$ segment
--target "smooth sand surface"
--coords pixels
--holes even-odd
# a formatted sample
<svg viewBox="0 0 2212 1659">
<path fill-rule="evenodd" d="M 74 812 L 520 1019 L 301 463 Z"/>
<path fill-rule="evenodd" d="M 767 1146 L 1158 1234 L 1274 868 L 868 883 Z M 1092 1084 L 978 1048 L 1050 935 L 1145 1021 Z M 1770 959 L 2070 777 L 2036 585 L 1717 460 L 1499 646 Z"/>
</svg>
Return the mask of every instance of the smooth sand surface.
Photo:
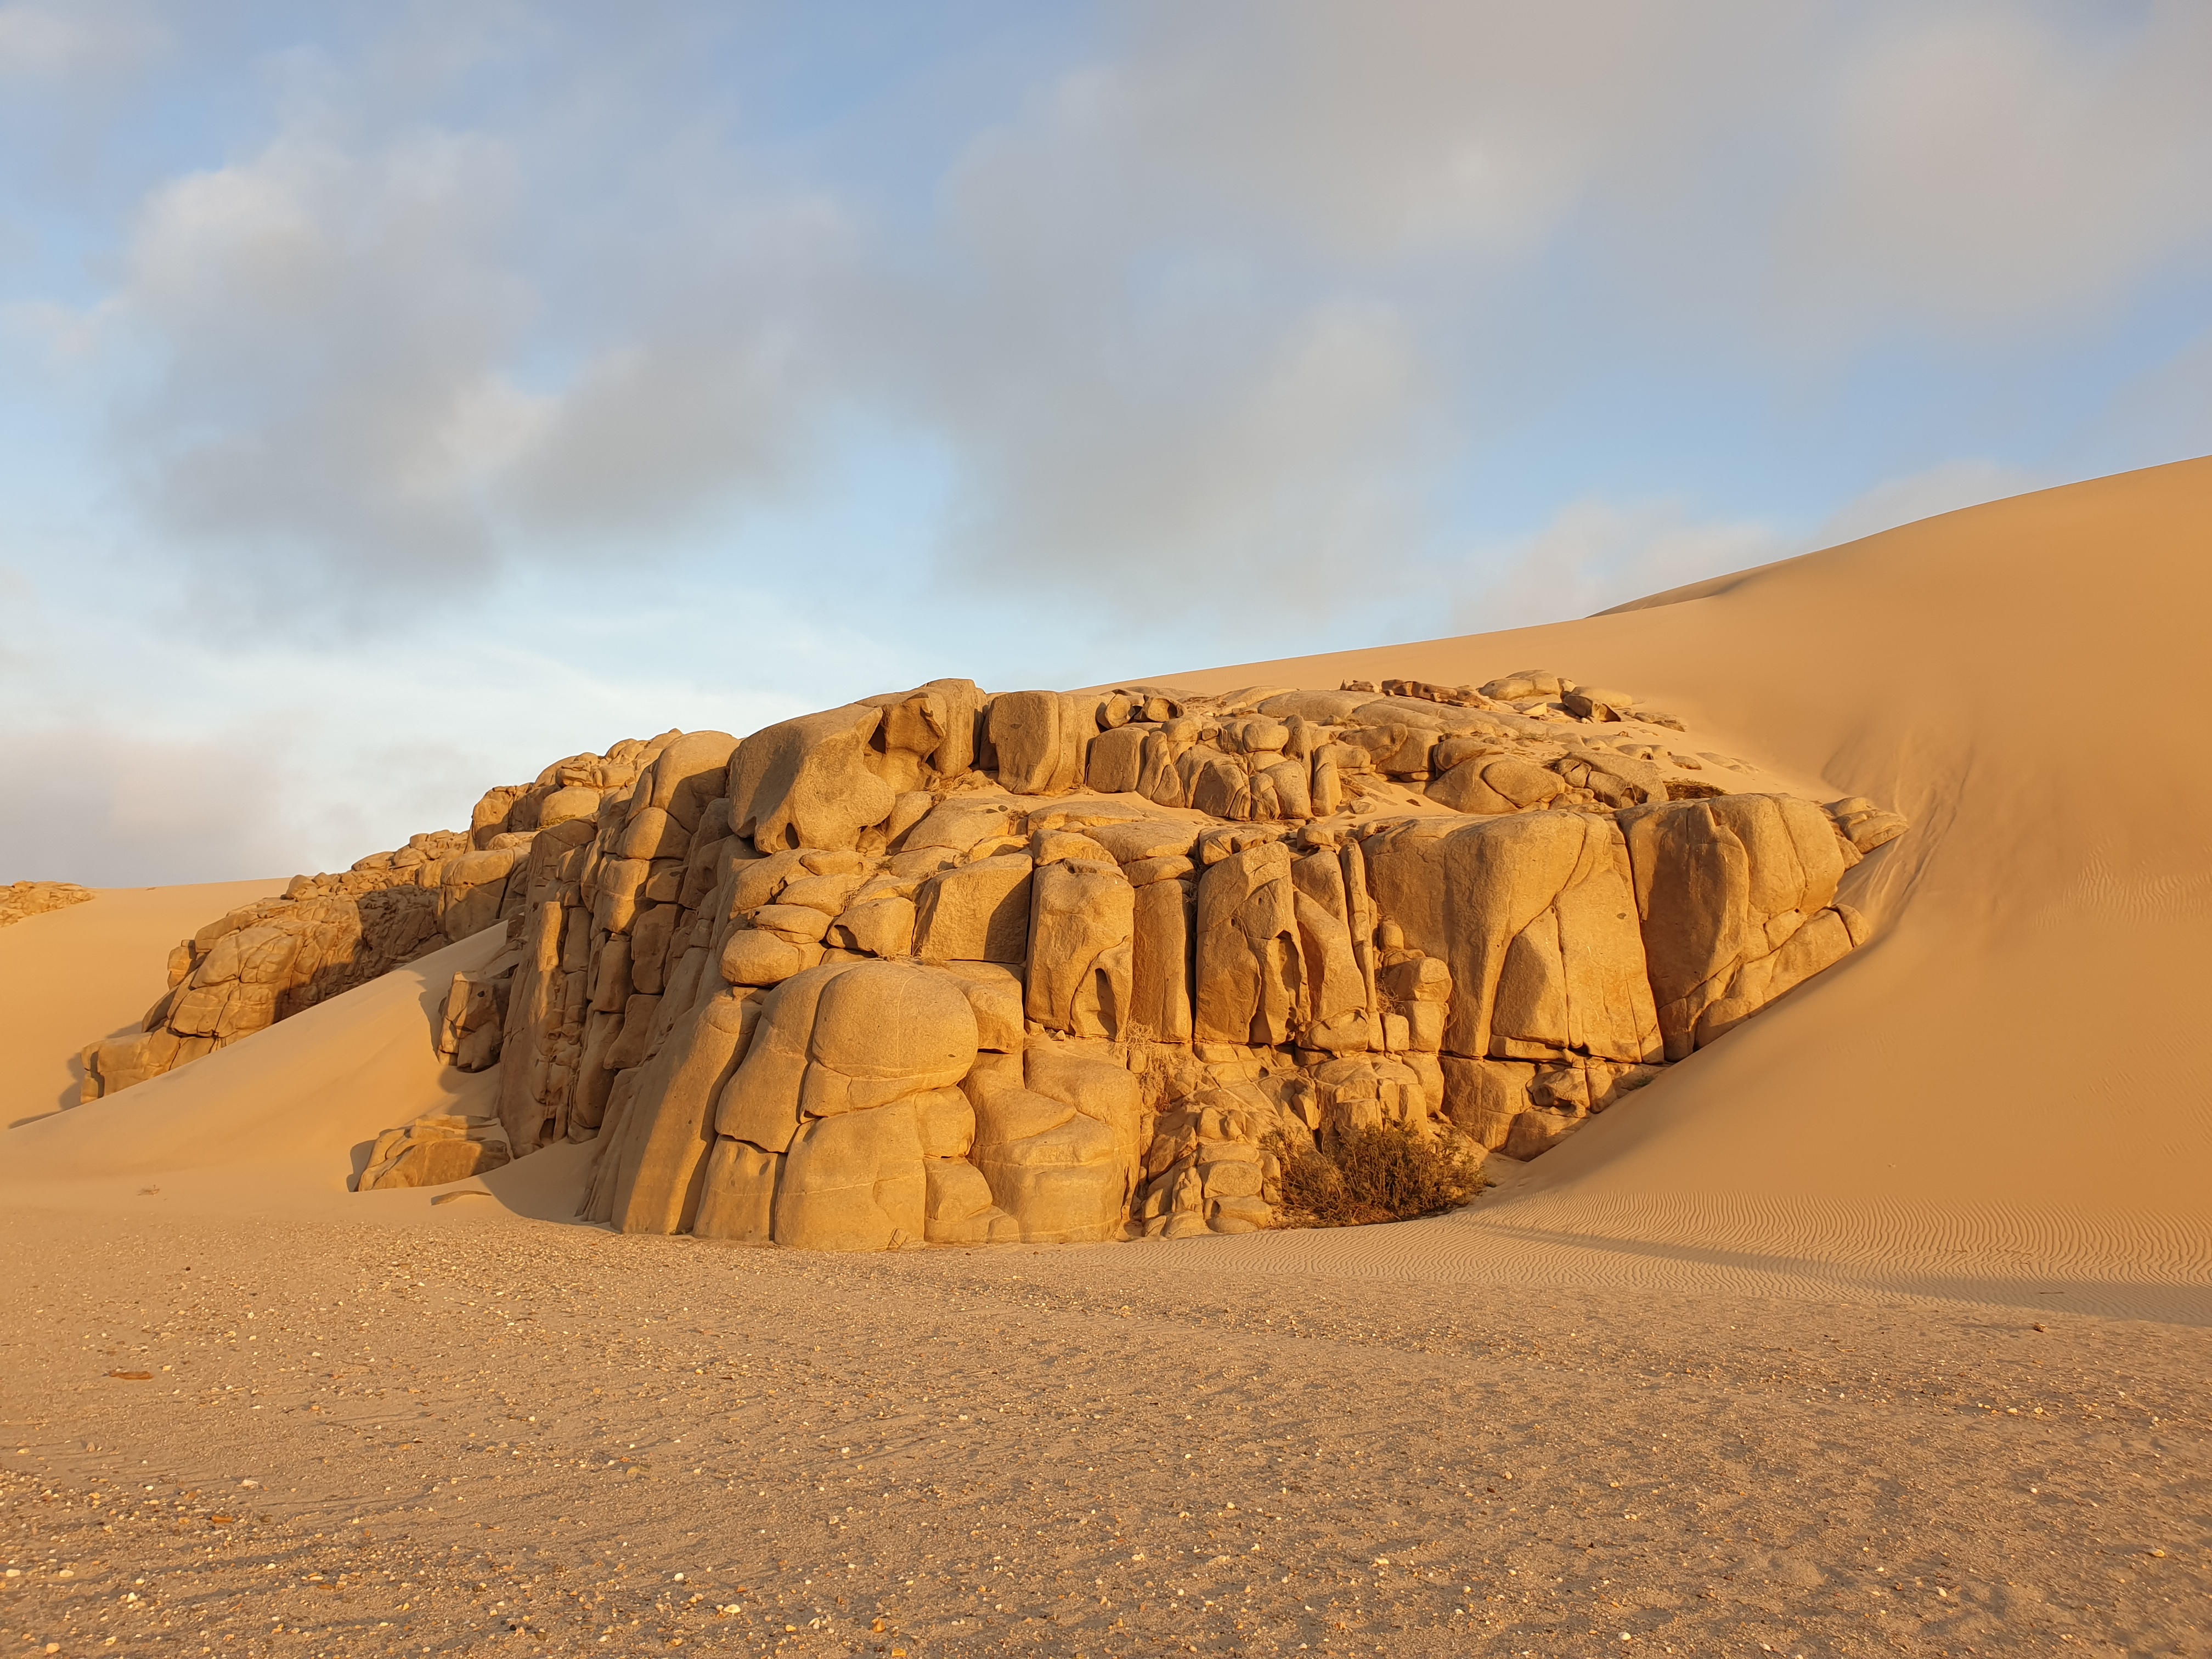
<svg viewBox="0 0 2212 1659">
<path fill-rule="evenodd" d="M 278 879 L 161 888 L 97 890 L 94 901 L 0 927 L 0 1125 L 12 1125 L 76 1104 L 83 1074 L 79 1054 L 93 1041 L 137 1030 L 145 1012 L 166 991 L 167 952 L 180 940 L 239 904 L 283 890 L 285 880 Z"/>
<path fill-rule="evenodd" d="M 497 935 L 467 941 L 167 1078 L 0 1138 L 0 1224 L 15 1304 L 0 1382 L 13 1434 L 3 1528 L 15 1629 L 60 1651 L 456 1652 L 526 1629 L 564 1651 L 1036 1652 L 1598 1653 L 1914 1654 L 2212 1651 L 2203 1376 L 2212 1353 L 2212 1097 L 2188 1056 L 2206 1023 L 2212 793 L 2190 724 L 2212 677 L 2196 635 L 2212 598 L 2212 462 L 2191 463 L 1973 509 L 1601 617 L 1549 628 L 1163 678 L 1213 687 L 1402 676 L 1462 684 L 1533 665 L 1624 688 L 1688 721 L 1687 747 L 1738 755 L 1790 782 L 1897 805 L 1915 828 L 1852 873 L 1845 896 L 1880 921 L 1876 942 L 1607 1115 L 1456 1216 L 1386 1228 L 1055 1250 L 1014 1247 L 846 1258 L 615 1235 L 567 1223 L 591 1148 L 557 1148 L 451 1190 L 350 1195 L 343 1185 L 376 1129 L 476 1101 L 490 1085 L 437 1066 L 429 1044 L 444 981 L 491 954 Z M 167 944 L 238 901 L 180 888 L 121 1006 L 58 979 L 5 1054 L 6 1087 L 50 1105 L 78 1048 L 152 1000 Z M 107 896 L 0 933 L 64 934 L 95 919 Z"/>
</svg>

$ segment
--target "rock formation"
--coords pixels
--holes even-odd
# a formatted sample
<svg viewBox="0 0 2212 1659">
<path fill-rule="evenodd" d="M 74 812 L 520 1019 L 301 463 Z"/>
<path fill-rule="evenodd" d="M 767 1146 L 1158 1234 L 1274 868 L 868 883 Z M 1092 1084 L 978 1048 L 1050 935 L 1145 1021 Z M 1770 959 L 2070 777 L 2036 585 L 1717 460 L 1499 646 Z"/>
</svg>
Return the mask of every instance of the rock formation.
<svg viewBox="0 0 2212 1659">
<path fill-rule="evenodd" d="M 747 737 L 678 732 L 569 759 L 479 802 L 468 834 L 437 833 L 223 918 L 181 946 L 144 1035 L 88 1052 L 88 1094 L 150 1076 L 447 941 L 504 924 L 502 955 L 453 983 L 436 1042 L 459 1067 L 499 1070 L 497 1124 L 425 1120 L 380 1140 L 363 1188 L 447 1180 L 562 1139 L 598 1143 L 584 1215 L 620 1229 L 857 1250 L 933 1243 L 1066 1242 L 1248 1231 L 1278 1220 L 1282 1161 L 1355 1127 L 1388 1126 L 1518 1159 L 1537 1155 L 1864 941 L 1869 924 L 1835 896 L 1844 872 L 1906 826 L 1873 803 L 1741 792 L 1741 763 L 1680 747 L 1684 724 L 1621 693 L 1532 670 L 1476 689 L 1400 681 L 1199 696 L 1150 685 L 1095 694 L 997 693 L 947 680 L 779 723 Z"/>
<path fill-rule="evenodd" d="M 442 1185 L 487 1172 L 511 1161 L 510 1148 L 496 1119 L 435 1114 L 380 1135 L 356 1187 L 361 1191 Z"/>
<path fill-rule="evenodd" d="M 0 927 L 32 916 L 87 902 L 95 897 L 94 891 L 70 882 L 22 881 L 0 886 Z"/>
</svg>

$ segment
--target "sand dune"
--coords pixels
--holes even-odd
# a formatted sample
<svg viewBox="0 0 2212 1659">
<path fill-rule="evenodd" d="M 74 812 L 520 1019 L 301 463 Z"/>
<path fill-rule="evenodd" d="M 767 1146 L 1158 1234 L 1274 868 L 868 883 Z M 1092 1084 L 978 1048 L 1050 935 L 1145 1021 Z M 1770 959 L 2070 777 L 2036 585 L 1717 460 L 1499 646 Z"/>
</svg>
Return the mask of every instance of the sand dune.
<svg viewBox="0 0 2212 1659">
<path fill-rule="evenodd" d="M 173 1073 L 10 1132 L 0 1182 L 45 1201 L 98 1202 L 134 1196 L 151 1182 L 168 1199 L 228 1208 L 315 1212 L 339 1200 L 374 1206 L 384 1194 L 356 1199 L 345 1188 L 378 1131 L 431 1111 L 485 1113 L 495 1086 L 495 1073 L 463 1073 L 440 1062 L 432 1045 L 437 1016 L 453 973 L 481 966 L 498 952 L 504 932 L 495 928 L 416 962 Z M 224 898 L 230 888 L 170 890 L 199 896 L 201 921 L 248 896 Z M 97 910 L 96 902 L 51 918 L 64 921 Z M 56 1020 L 70 1016 L 57 994 Z"/>
<path fill-rule="evenodd" d="M 1505 1183 L 1455 1228 L 1382 1239 L 1255 1237 L 1233 1253 L 1319 1271 L 1380 1272 L 1493 1239 L 1658 1244 L 1716 1259 L 2178 1285 L 2212 1279 L 2212 1088 L 2169 1053 L 2203 1027 L 2212 970 L 2201 943 L 2212 904 L 2212 790 L 2187 725 L 2210 679 L 2196 631 L 2212 597 L 2212 461 L 2193 462 L 2001 501 L 1559 625 L 1174 676 L 1199 690 L 1395 675 L 1462 684 L 1537 665 L 1626 688 L 1687 720 L 1694 745 L 1739 755 L 1786 779 L 1897 805 L 1916 827 L 1850 874 L 1844 896 L 1880 921 L 1879 939 Z M 435 1066 L 427 1037 L 430 1006 L 453 971 L 489 956 L 491 934 L 447 950 L 167 1078 L 8 1137 L 12 1177 L 118 1193 L 165 1172 L 214 1197 L 222 1165 L 249 1170 L 252 1203 L 331 1201 L 359 1140 L 424 1110 L 477 1099 L 487 1084 Z M 0 933 L 10 1026 L 4 1085 L 15 1117 L 53 1107 L 78 1044 L 120 1024 L 157 992 L 161 951 L 179 933 L 268 884 L 109 895 Z M 505 1179 L 519 1210 L 556 1214 L 574 1157 Z M 35 984 L 26 966 L 33 948 L 65 938 L 81 972 Z"/>
<path fill-rule="evenodd" d="M 100 890 L 96 901 L 28 918 L 0 930 L 0 1126 L 16 1123 L 76 1104 L 82 1076 L 79 1052 L 88 1042 L 133 1030 L 166 988 L 164 968 L 167 952 L 180 939 L 238 904 L 283 890 L 284 881 L 276 879 L 158 888 Z"/>
<path fill-rule="evenodd" d="M 1844 896 L 1881 921 L 1881 938 L 1529 1169 L 1526 1183 L 1484 1206 L 1497 1225 L 1835 1259 L 1967 1259 L 2017 1269 L 2204 1279 L 2212 1267 L 2212 1084 L 2169 1055 L 2205 1029 L 2212 963 L 2202 945 L 2212 911 L 2212 782 L 2188 723 L 2212 689 L 2201 620 L 2212 608 L 2212 460 L 2198 460 L 2007 500 L 1559 625 L 1179 675 L 1196 690 L 1389 674 L 1462 684 L 1537 665 L 1630 690 L 1687 720 L 1694 739 L 1786 774 L 1895 805 L 1916 828 L 1852 873 Z"/>
</svg>

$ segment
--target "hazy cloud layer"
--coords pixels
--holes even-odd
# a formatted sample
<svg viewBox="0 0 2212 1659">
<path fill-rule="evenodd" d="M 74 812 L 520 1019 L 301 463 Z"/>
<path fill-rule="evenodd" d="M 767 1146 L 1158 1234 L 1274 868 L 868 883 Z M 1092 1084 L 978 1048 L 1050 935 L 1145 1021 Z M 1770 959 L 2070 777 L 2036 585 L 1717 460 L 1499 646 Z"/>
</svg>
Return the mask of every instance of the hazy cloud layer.
<svg viewBox="0 0 2212 1659">
<path fill-rule="evenodd" d="M 2195 4 L 1380 3 L 1252 0 L 1046 9 L 738 8 L 211 6 L 187 32 L 165 8 L 20 2 L 0 18 L 0 676 L 15 749 L 100 836 L 0 833 L 0 860 L 131 869 L 151 753 L 180 754 L 173 860 L 225 875 L 287 846 L 319 858 L 453 817 L 472 785 L 620 735 L 650 689 L 686 724 L 728 724 L 941 672 L 1054 683 L 1569 615 L 1999 493 L 2203 449 L 2212 224 L 2212 14 Z M 427 795 L 362 781 L 394 744 L 442 753 Z"/>
</svg>

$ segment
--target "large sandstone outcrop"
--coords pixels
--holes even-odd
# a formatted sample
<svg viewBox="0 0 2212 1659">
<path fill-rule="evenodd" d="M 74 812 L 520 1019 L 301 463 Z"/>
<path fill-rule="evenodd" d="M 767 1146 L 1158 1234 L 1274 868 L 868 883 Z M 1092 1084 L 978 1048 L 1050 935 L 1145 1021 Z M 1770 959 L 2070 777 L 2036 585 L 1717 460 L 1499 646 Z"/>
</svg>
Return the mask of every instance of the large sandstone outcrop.
<svg viewBox="0 0 2212 1659">
<path fill-rule="evenodd" d="M 597 1144 L 584 1216 L 621 1229 L 844 1250 L 951 1243 L 1073 1242 L 1250 1230 L 1278 1220 L 1285 1160 L 1383 1126 L 1481 1154 L 1533 1158 L 1865 941 L 1869 924 L 1837 896 L 1847 871 L 1906 827 L 1876 803 L 1742 793 L 1748 770 L 1723 755 L 1680 749 L 1682 724 L 1624 693 L 1531 669 L 1475 689 L 1402 681 L 1197 696 L 1166 687 L 992 695 L 947 680 L 775 724 L 747 738 L 681 732 L 571 758 L 483 798 L 467 833 L 436 833 L 210 924 L 172 959 L 173 987 L 137 1037 L 94 1046 L 87 1092 L 126 1087 L 451 939 L 504 926 L 504 953 L 453 984 L 434 1042 L 455 1066 L 498 1071 L 496 1122 L 403 1126 L 385 1138 L 365 1186 L 429 1182 L 561 1139 Z"/>
</svg>

